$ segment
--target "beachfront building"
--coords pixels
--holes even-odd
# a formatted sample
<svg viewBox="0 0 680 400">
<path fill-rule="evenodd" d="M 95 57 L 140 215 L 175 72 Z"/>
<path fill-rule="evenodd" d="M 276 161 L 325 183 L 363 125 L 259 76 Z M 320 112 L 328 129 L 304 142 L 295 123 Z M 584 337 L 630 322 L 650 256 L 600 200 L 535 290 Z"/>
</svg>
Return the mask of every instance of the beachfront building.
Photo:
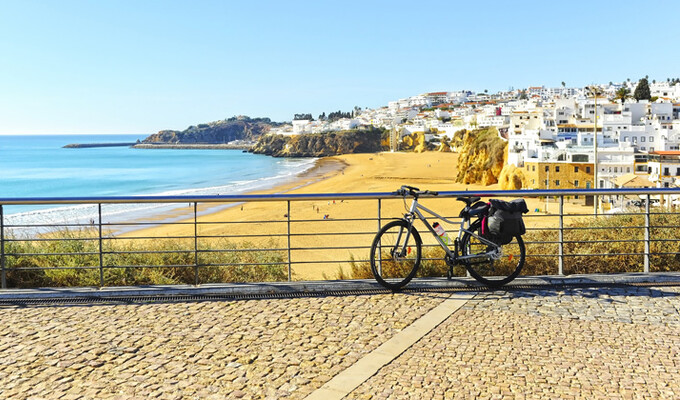
<svg viewBox="0 0 680 400">
<path fill-rule="evenodd" d="M 658 187 L 680 187 L 680 151 L 651 151 L 648 156 L 648 164 L 649 180 L 654 183 Z"/>
<path fill-rule="evenodd" d="M 550 161 L 526 160 L 523 172 L 529 189 L 587 189 L 592 188 L 593 176 L 593 164 L 585 158 L 585 161 L 577 161 L 581 158 L 576 157 L 577 162 L 572 159 L 561 161 Z"/>
</svg>

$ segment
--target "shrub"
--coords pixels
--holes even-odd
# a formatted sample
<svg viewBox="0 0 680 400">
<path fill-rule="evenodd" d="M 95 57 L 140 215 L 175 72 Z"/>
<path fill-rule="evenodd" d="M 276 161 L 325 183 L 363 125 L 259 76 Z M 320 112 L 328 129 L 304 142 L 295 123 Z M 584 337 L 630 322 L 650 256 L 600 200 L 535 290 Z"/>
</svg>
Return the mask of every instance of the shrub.
<svg viewBox="0 0 680 400">
<path fill-rule="evenodd" d="M 7 282 L 9 287 L 100 286 L 99 243 L 96 230 L 68 231 L 64 230 L 40 239 L 11 239 L 6 242 L 6 254 Z M 109 238 L 103 241 L 103 276 L 105 285 L 190 284 L 196 283 L 196 254 L 193 248 L 193 239 L 161 239 L 142 241 Z M 206 242 L 198 251 L 199 283 L 266 281 L 279 281 L 288 279 L 286 252 L 258 250 L 250 243 L 233 244 L 225 240 Z M 274 245 L 268 244 L 266 248 L 274 248 Z"/>
</svg>

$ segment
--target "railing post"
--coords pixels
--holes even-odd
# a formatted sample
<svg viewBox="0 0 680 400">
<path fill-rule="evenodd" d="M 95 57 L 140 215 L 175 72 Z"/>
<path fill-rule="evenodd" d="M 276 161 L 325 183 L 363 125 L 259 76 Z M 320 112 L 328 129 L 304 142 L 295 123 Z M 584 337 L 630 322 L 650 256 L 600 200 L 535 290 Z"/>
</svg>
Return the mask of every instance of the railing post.
<svg viewBox="0 0 680 400">
<path fill-rule="evenodd" d="M 197 201 L 195 201 L 194 204 L 194 251 L 195 285 L 198 286 L 199 284 L 199 264 L 198 247 L 197 214 Z"/>
<path fill-rule="evenodd" d="M 7 288 L 6 280 L 5 249 L 4 226 L 4 214 L 3 207 L 4 206 L 0 205 L 0 257 L 1 279 L 1 286 L 3 290 Z"/>
<path fill-rule="evenodd" d="M 290 200 L 287 200 L 287 214 L 286 212 L 287 220 L 287 241 L 288 263 L 288 282 L 292 281 L 292 272 L 291 249 L 291 215 Z"/>
<path fill-rule="evenodd" d="M 379 242 L 378 244 L 378 273 L 382 275 L 382 266 L 381 262 L 382 258 L 381 244 Z M 381 200 L 382 199 L 378 198 L 378 230 L 375 232 L 379 232 L 382 226 L 381 225 Z"/>
<path fill-rule="evenodd" d="M 564 195 L 560 195 L 559 200 L 559 233 L 558 256 L 558 275 L 564 275 L 564 221 Z"/>
<path fill-rule="evenodd" d="M 104 280 L 103 265 L 104 267 L 103 259 L 103 255 L 102 220 L 102 207 L 101 203 L 98 203 L 98 233 L 99 255 L 99 261 L 100 283 L 100 288 L 104 288 Z"/>
<path fill-rule="evenodd" d="M 650 205 L 651 196 L 648 193 L 646 197 L 645 208 L 645 217 L 644 240 L 644 273 L 649 273 L 650 267 Z"/>
</svg>

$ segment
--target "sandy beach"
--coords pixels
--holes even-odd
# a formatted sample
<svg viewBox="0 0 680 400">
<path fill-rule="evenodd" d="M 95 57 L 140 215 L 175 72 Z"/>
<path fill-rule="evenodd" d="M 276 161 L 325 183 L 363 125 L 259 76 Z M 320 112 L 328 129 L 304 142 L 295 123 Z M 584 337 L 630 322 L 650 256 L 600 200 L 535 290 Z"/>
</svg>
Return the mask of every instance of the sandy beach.
<svg viewBox="0 0 680 400">
<path fill-rule="evenodd" d="M 473 193 L 500 189 L 496 186 L 465 185 L 454 182 L 458 155 L 454 153 L 427 152 L 423 153 L 384 153 L 371 154 L 351 154 L 320 159 L 315 167 L 303 174 L 295 181 L 267 190 L 253 193 L 321 194 L 332 193 L 393 192 L 403 184 L 436 191 L 469 191 Z M 371 242 L 378 229 L 378 202 L 373 200 L 294 201 L 290 203 L 291 233 L 291 259 L 293 263 L 293 280 L 337 278 L 349 272 L 349 259 L 367 259 Z M 287 203 L 266 201 L 245 203 L 200 217 L 198 232 L 200 236 L 228 236 L 230 241 L 253 243 L 257 247 L 287 249 Z M 129 233 L 124 236 L 167 237 L 193 235 L 193 225 L 163 225 Z M 557 226 L 557 217 L 545 215 L 545 202 L 534 198 L 525 198 L 534 217 L 525 219 L 529 226 Z M 423 199 L 423 204 L 446 217 L 457 217 L 462 204 L 454 199 L 434 199 Z M 382 223 L 404 214 L 404 203 L 400 198 L 381 201 L 380 214 Z M 572 213 L 590 213 L 593 208 L 574 204 L 565 204 L 566 211 Z M 458 226 L 444 225 L 448 232 L 457 231 Z M 552 211 L 557 212 L 557 204 L 552 203 Z M 251 235 L 265 235 L 269 237 L 248 237 Z M 309 247 L 322 248 L 308 251 Z"/>
</svg>

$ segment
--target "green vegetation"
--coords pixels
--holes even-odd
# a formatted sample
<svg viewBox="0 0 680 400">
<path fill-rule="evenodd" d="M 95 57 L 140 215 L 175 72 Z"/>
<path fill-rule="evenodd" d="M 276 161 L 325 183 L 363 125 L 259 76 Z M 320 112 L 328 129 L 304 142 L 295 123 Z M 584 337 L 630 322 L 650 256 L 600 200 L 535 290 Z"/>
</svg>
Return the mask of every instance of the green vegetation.
<svg viewBox="0 0 680 400">
<path fill-rule="evenodd" d="M 565 227 L 564 238 L 564 262 L 563 266 L 565 275 L 580 274 L 642 272 L 644 267 L 644 215 L 611 215 L 577 221 Z M 680 215 L 675 214 L 655 215 L 651 216 L 650 245 L 650 272 L 680 271 Z M 521 275 L 555 275 L 558 271 L 558 230 L 532 230 L 523 236 L 526 245 L 527 257 Z M 447 268 L 443 260 L 444 254 L 439 247 L 428 247 L 423 249 L 423 260 L 417 277 L 446 276 Z M 368 279 L 373 278 L 369 262 L 352 262 L 350 276 L 343 279 Z M 455 266 L 454 276 L 465 276 L 465 271 L 462 266 Z"/>
<path fill-rule="evenodd" d="M 444 251 L 438 246 L 427 247 L 422 248 L 422 255 L 421 264 L 415 278 L 424 277 L 437 277 L 446 276 L 448 267 L 444 261 Z M 370 279 L 374 278 L 368 261 L 360 262 L 353 261 L 350 263 L 351 273 L 349 277 L 344 277 L 344 279 Z M 463 266 L 456 266 L 454 269 L 454 276 L 465 276 L 465 270 Z M 385 275 L 391 275 L 387 271 Z M 400 276 L 398 273 L 394 276 Z"/>
<path fill-rule="evenodd" d="M 96 231 L 90 230 L 57 232 L 44 241 L 6 241 L 5 246 L 8 287 L 22 288 L 32 287 L 100 286 L 99 245 Z M 103 244 L 104 286 L 159 284 L 194 284 L 196 279 L 194 239 L 158 239 L 152 240 L 104 239 Z M 224 240 L 215 240 L 205 244 L 199 242 L 198 263 L 198 283 L 281 281 L 287 280 L 287 259 L 284 251 L 269 251 L 257 250 L 253 244 L 245 242 L 237 245 Z M 266 248 L 277 248 L 276 244 L 267 244 Z"/>
<path fill-rule="evenodd" d="M 622 87 L 616 91 L 613 101 L 619 101 L 623 104 L 627 99 L 631 98 L 630 91 L 627 87 Z"/>
<path fill-rule="evenodd" d="M 58 232 L 51 239 L 39 241 L 9 240 L 5 243 L 8 288 L 44 287 L 100 286 L 99 247 L 96 230 Z M 564 228 L 564 274 L 569 274 L 642 272 L 644 263 L 644 215 L 612 215 L 575 221 Z M 193 284 L 196 278 L 194 243 L 193 238 L 179 239 L 158 239 L 151 240 L 105 239 L 103 243 L 104 285 Z M 268 251 L 257 249 L 255 244 L 245 242 L 238 245 L 225 240 L 216 240 L 205 243 L 199 242 L 198 263 L 198 283 L 286 281 L 287 277 L 287 261 L 285 249 Z M 651 272 L 680 271 L 680 214 L 651 215 L 650 268 Z M 528 255 L 521 275 L 553 275 L 558 273 L 558 230 L 530 230 L 524 237 Z M 438 246 L 423 247 L 423 259 L 417 277 L 446 276 L 447 267 L 443 260 L 445 254 Z M 340 268 L 331 279 L 373 279 L 369 262 L 353 262 L 347 275 Z M 454 276 L 466 276 L 463 266 L 455 266 Z M 277 243 L 265 243 L 265 248 L 281 248 Z"/>
<path fill-rule="evenodd" d="M 644 234 L 644 215 L 610 215 L 592 219 L 580 220 L 568 226 L 564 234 L 564 274 L 639 272 L 643 272 Z M 652 215 L 650 223 L 650 254 L 650 268 L 651 272 L 680 271 L 680 244 L 677 240 L 680 236 L 680 215 L 676 214 Z M 558 234 L 557 230 L 545 231 L 529 231 L 524 237 L 527 247 L 528 258 L 523 273 L 527 275 L 550 274 L 557 274 L 557 256 L 549 257 L 537 257 L 537 255 L 550 255 L 558 253 L 558 243 L 534 243 L 539 241 L 558 242 Z M 600 256 L 588 256 L 592 254 L 605 254 Z"/>
<path fill-rule="evenodd" d="M 651 100 L 651 93 L 649 85 L 647 78 L 641 78 L 632 96 L 638 101 L 643 100 Z"/>
</svg>

